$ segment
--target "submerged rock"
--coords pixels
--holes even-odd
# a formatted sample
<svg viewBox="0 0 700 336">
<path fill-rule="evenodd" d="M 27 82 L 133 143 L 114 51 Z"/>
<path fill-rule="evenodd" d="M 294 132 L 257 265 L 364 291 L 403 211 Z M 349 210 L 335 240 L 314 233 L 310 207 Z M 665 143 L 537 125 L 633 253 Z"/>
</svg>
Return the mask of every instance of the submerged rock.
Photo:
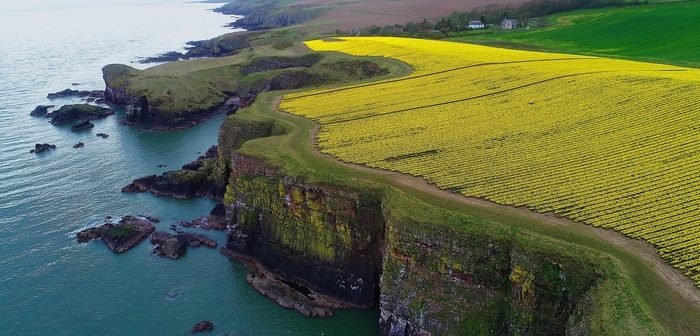
<svg viewBox="0 0 700 336">
<path fill-rule="evenodd" d="M 109 137 L 109 135 L 104 133 L 97 133 L 96 136 L 105 139 Z"/>
<path fill-rule="evenodd" d="M 191 329 L 191 333 L 198 333 L 206 331 L 209 332 L 213 331 L 214 327 L 214 324 L 210 321 L 202 321 L 198 323 Z"/>
<path fill-rule="evenodd" d="M 74 104 L 72 105 L 66 105 L 61 107 L 60 109 L 47 114 L 47 117 L 51 118 L 51 123 L 54 125 L 60 125 L 72 122 L 90 120 L 102 118 L 115 114 L 113 110 L 92 105 L 84 104 Z"/>
<path fill-rule="evenodd" d="M 85 242 L 99 238 L 106 244 L 109 249 L 116 253 L 122 253 L 129 250 L 147 238 L 155 229 L 154 225 L 149 221 L 140 219 L 134 216 L 124 216 L 117 224 L 111 223 L 106 223 L 102 226 L 90 228 L 79 232 L 76 235 L 78 242 Z"/>
<path fill-rule="evenodd" d="M 46 116 L 48 113 L 48 109 L 51 108 L 55 107 L 55 105 L 39 105 L 29 114 L 32 116 Z"/>
<path fill-rule="evenodd" d="M 56 145 L 45 143 L 41 144 L 35 144 L 35 148 L 31 150 L 30 149 L 30 153 L 34 153 L 38 154 L 43 152 L 47 150 L 51 150 L 56 148 Z"/>
<path fill-rule="evenodd" d="M 90 129 L 94 127 L 94 124 L 90 122 L 87 120 L 85 120 L 71 127 L 71 131 L 76 132 L 82 130 Z"/>
<path fill-rule="evenodd" d="M 84 143 L 82 142 L 78 142 L 77 144 L 73 145 L 74 150 L 75 149 L 82 148 L 84 147 Z"/>
</svg>

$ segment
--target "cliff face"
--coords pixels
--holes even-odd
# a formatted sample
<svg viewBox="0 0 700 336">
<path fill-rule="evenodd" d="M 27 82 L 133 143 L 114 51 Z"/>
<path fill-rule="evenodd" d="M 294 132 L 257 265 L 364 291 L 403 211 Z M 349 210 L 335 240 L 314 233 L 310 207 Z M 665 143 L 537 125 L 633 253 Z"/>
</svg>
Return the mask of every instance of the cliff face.
<svg viewBox="0 0 700 336">
<path fill-rule="evenodd" d="M 381 312 L 380 324 L 383 335 L 450 335 L 459 334 L 482 335 L 553 335 L 566 334 L 567 328 L 574 329 L 580 318 L 575 312 L 582 310 L 586 293 L 596 282 L 597 277 L 591 265 L 554 254 L 544 253 L 521 246 L 510 239 L 454 229 L 442 224 L 416 221 L 410 218 L 393 216 L 390 209 L 384 209 L 387 221 L 386 248 L 383 263 L 380 306 Z M 464 226 L 479 224 L 466 221 Z"/>
<path fill-rule="evenodd" d="M 230 236 L 228 247 L 236 252 L 252 256 L 269 269 L 316 292 L 342 300 L 354 306 L 368 308 L 374 306 L 377 298 L 381 265 L 384 225 L 378 194 L 353 190 L 345 190 L 306 183 L 301 179 L 283 175 L 254 158 L 235 154 L 231 162 L 231 172 L 225 199 L 229 215 L 238 226 Z"/>
<path fill-rule="evenodd" d="M 257 158 L 237 153 L 235 149 L 248 138 L 270 135 L 275 126 L 228 118 L 219 141 L 228 147 L 220 156 L 228 167 L 229 177 L 224 200 L 228 218 L 235 228 L 229 235 L 228 249 L 252 258 L 283 278 L 316 292 L 358 307 L 380 307 L 380 328 L 382 335 L 499 335 L 586 334 L 587 327 L 585 317 L 590 302 L 585 299 L 599 278 L 591 264 L 559 253 L 554 249 L 540 249 L 537 242 L 529 244 L 502 227 L 500 233 L 487 230 L 475 219 L 453 214 L 448 217 L 418 217 L 394 210 L 398 202 L 386 202 L 384 194 L 376 190 L 307 182 L 304 178 L 291 176 Z"/>
</svg>

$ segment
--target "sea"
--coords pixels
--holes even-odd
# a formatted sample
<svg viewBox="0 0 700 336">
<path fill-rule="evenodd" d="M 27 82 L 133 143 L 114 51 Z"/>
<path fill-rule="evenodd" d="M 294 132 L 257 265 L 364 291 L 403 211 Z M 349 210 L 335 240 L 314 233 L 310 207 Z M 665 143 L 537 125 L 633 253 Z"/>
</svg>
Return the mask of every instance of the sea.
<svg viewBox="0 0 700 336">
<path fill-rule="evenodd" d="M 99 241 L 76 243 L 76 231 L 104 222 L 105 217 L 144 214 L 162 218 L 157 229 L 166 230 L 172 225 L 208 214 L 216 203 L 209 199 L 179 200 L 155 197 L 149 194 L 123 194 L 119 190 L 135 178 L 177 169 L 215 144 L 223 115 L 188 129 L 177 131 L 149 131 L 139 127 L 119 125 L 120 114 L 95 121 L 93 130 L 72 133 L 67 126 L 53 127 L 47 119 L 28 115 L 38 105 L 60 105 L 78 102 L 74 99 L 47 100 L 46 94 L 68 88 L 83 90 L 104 89 L 100 68 L 109 63 L 129 64 L 137 68 L 152 66 L 135 63 L 141 58 L 173 50 L 183 50 L 186 41 L 205 39 L 232 31 L 224 26 L 237 18 L 212 12 L 218 4 L 157 0 L 0 0 L 0 335 L 189 335 L 193 324 L 209 319 L 216 326 L 211 335 L 377 335 L 379 313 L 375 310 L 341 310 L 331 319 L 311 319 L 284 308 L 255 292 L 245 281 L 246 269 L 221 255 L 216 249 L 192 248 L 178 261 L 156 257 L 148 240 L 122 255 L 113 254 Z M 55 144 L 57 149 L 36 155 L 29 152 L 37 142 Z M 221 244 L 225 243 L 225 233 L 206 232 Z M 71 146 L 84 141 L 85 148 L 75 149 Z M 108 139 L 97 137 L 95 133 L 107 133 Z"/>
</svg>

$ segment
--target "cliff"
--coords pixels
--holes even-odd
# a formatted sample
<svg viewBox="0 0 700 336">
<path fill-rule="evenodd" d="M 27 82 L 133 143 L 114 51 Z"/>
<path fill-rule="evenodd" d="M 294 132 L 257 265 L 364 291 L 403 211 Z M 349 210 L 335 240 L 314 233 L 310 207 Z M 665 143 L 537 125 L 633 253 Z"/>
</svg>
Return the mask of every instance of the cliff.
<svg viewBox="0 0 700 336">
<path fill-rule="evenodd" d="M 381 310 L 380 328 L 382 335 L 449 335 L 462 334 L 485 335 L 583 335 L 591 333 L 591 297 L 598 295 L 598 287 L 605 281 L 607 266 L 578 248 L 516 232 L 504 226 L 430 206 L 395 191 L 359 184 L 329 183 L 301 175 L 293 174 L 262 158 L 242 153 L 237 149 L 249 139 L 273 135 L 270 129 L 285 130 L 271 123 L 252 122 L 233 115 L 225 123 L 220 136 L 220 160 L 228 169 L 229 175 L 224 201 L 227 211 L 227 219 L 233 226 L 226 248 L 254 260 L 281 278 L 301 288 L 362 308 L 377 307 Z"/>
</svg>

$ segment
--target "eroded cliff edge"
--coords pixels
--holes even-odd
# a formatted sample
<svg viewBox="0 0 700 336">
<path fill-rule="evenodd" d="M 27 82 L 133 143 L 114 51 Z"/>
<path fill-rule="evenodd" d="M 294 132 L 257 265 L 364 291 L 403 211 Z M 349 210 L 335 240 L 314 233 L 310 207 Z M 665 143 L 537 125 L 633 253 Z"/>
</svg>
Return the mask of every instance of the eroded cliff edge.
<svg viewBox="0 0 700 336">
<path fill-rule="evenodd" d="M 380 330 L 382 335 L 452 335 L 456 334 L 493 335 L 584 335 L 590 333 L 591 298 L 604 279 L 600 263 L 571 247 L 567 248 L 493 223 L 429 206 L 394 191 L 361 184 L 335 183 L 290 173 L 266 160 L 237 150 L 246 140 L 284 133 L 284 127 L 270 122 L 249 121 L 233 116 L 224 123 L 220 137 L 219 161 L 229 172 L 224 202 L 231 227 L 227 249 L 252 259 L 291 283 L 356 307 L 380 309 Z"/>
</svg>

